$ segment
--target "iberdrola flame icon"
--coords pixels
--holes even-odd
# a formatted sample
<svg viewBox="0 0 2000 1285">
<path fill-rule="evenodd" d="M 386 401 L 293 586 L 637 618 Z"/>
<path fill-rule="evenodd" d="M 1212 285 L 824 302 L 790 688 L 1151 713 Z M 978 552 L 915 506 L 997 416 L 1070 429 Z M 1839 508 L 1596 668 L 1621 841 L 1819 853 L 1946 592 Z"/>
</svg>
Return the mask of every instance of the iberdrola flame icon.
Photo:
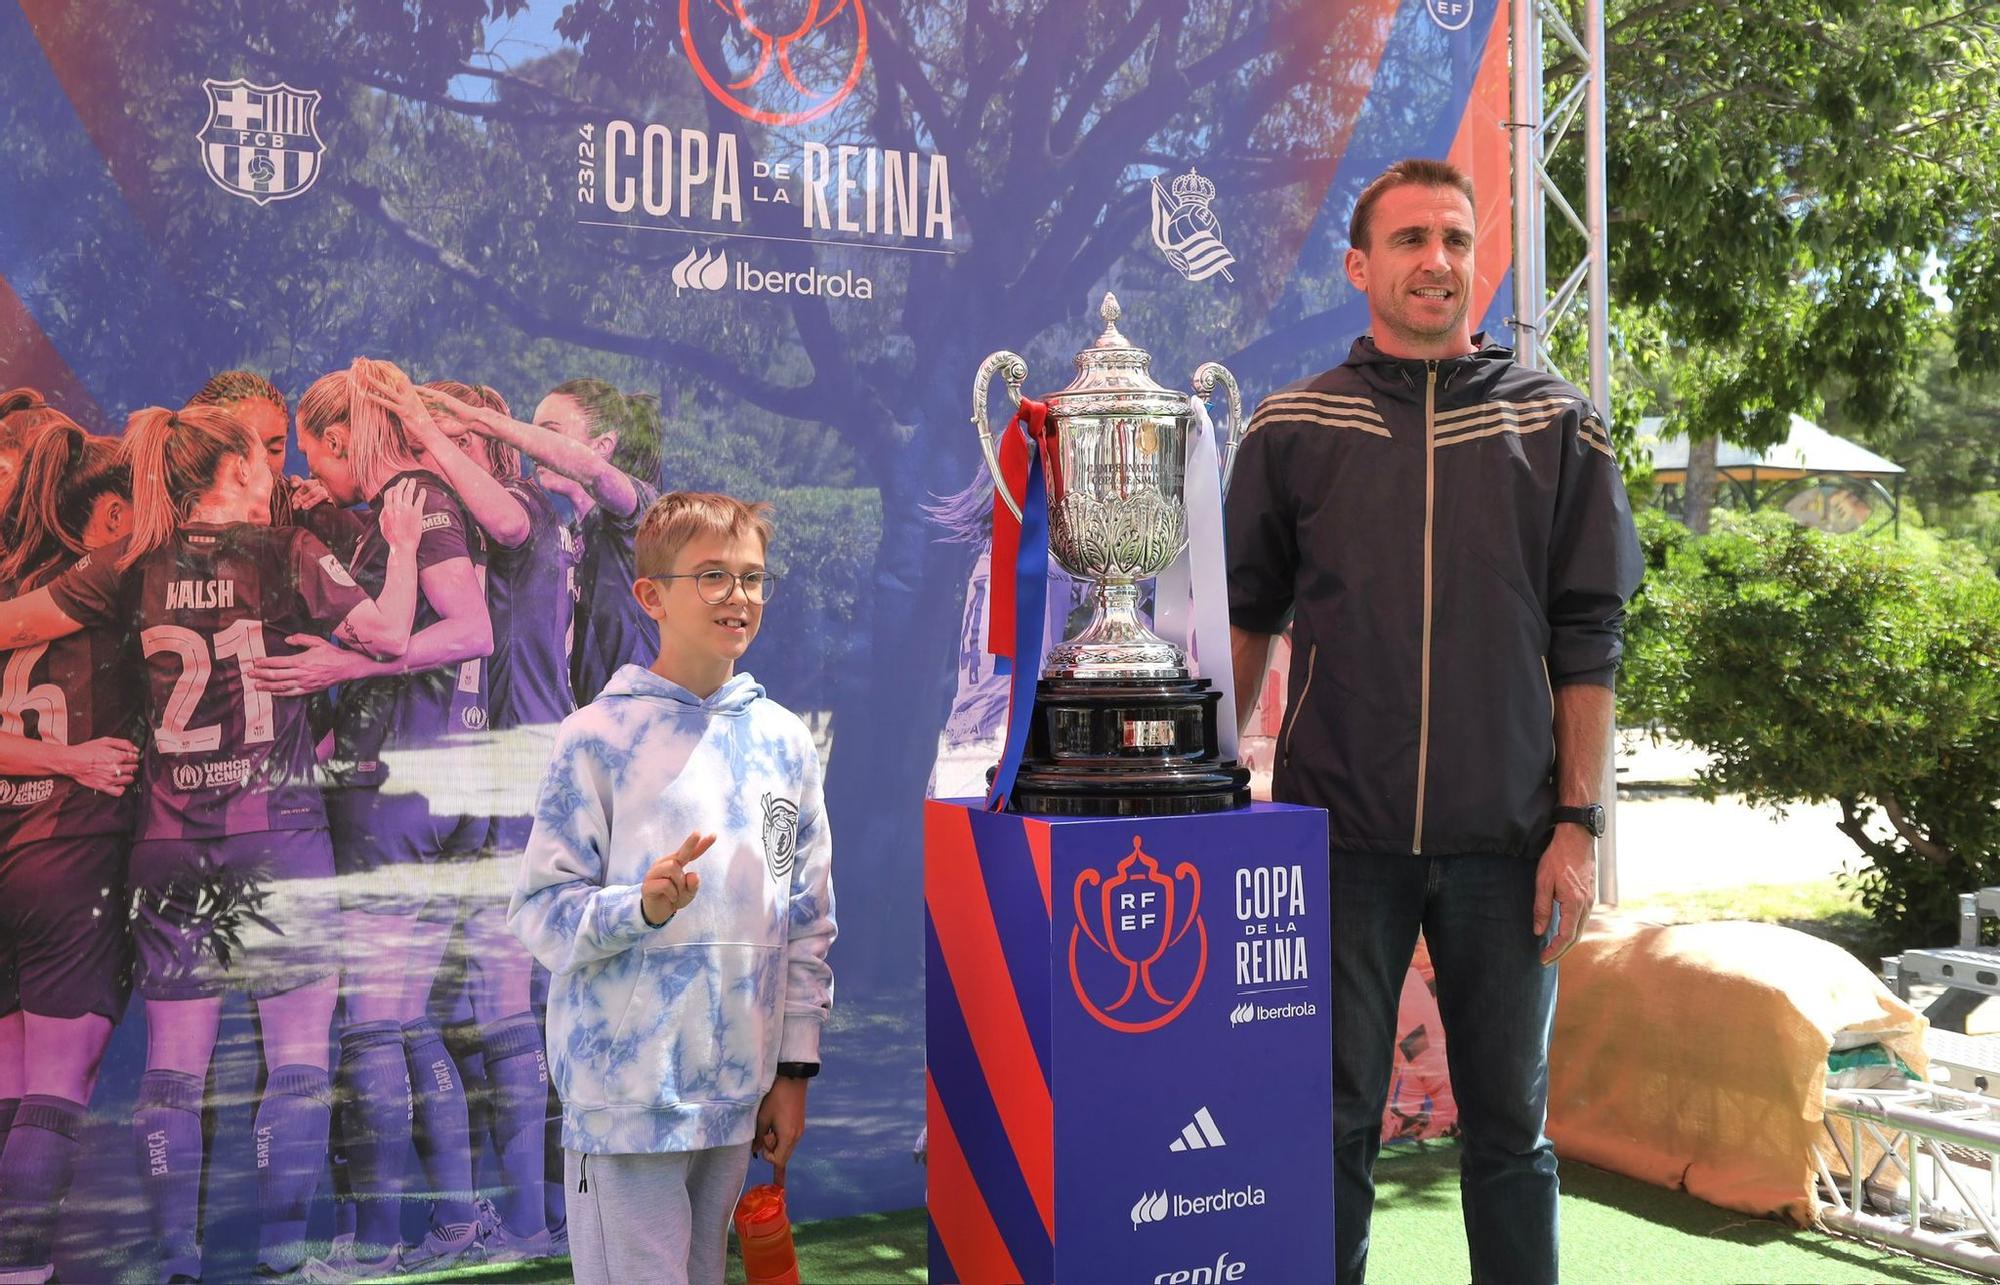
<svg viewBox="0 0 2000 1285">
<path fill-rule="evenodd" d="M 671 278 L 677 292 L 686 289 L 709 291 L 717 290 L 727 281 L 728 263 L 726 251 L 702 251 L 692 248 L 673 268 Z"/>
</svg>

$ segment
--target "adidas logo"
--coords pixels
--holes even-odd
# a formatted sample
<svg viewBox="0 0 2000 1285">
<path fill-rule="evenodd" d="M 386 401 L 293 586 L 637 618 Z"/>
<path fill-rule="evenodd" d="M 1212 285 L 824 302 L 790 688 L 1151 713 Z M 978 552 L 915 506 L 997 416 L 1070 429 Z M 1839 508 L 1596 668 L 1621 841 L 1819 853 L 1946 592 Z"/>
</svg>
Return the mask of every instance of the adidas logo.
<svg viewBox="0 0 2000 1285">
<path fill-rule="evenodd" d="M 1181 1152 L 1220 1148 L 1227 1145 L 1208 1109 L 1204 1106 L 1196 1112 L 1192 1122 L 1185 1126 L 1179 1138 L 1170 1144 L 1170 1152 Z"/>
</svg>

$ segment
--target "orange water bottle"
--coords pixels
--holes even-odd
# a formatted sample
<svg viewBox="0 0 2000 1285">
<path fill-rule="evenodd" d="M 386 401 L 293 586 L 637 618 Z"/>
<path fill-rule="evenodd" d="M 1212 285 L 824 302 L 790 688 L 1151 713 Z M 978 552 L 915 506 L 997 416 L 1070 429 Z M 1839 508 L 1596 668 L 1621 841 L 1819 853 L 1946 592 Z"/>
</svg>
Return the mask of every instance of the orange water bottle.
<svg viewBox="0 0 2000 1285">
<path fill-rule="evenodd" d="M 742 1195 L 734 1213 L 734 1223 L 745 1270 L 746 1285 L 800 1285 L 800 1276 L 785 1201 L 783 1166 L 774 1166 L 774 1182 L 750 1188 Z"/>
</svg>

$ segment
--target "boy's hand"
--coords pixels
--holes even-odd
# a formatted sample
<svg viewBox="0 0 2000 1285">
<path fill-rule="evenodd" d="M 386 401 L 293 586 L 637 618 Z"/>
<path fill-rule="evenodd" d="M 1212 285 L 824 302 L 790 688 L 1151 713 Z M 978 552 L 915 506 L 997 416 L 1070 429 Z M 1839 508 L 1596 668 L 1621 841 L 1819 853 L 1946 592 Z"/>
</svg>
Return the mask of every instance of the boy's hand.
<svg viewBox="0 0 2000 1285">
<path fill-rule="evenodd" d="M 660 925 L 693 901 L 700 885 L 700 876 L 687 868 L 715 843 L 716 835 L 689 834 L 679 850 L 658 860 L 647 872 L 642 882 L 642 910 L 649 924 Z"/>
<path fill-rule="evenodd" d="M 753 1140 L 753 1153 L 778 1167 L 785 1166 L 805 1129 L 808 1080 L 780 1076 L 761 1101 L 756 1118 L 756 1130 Z"/>
</svg>

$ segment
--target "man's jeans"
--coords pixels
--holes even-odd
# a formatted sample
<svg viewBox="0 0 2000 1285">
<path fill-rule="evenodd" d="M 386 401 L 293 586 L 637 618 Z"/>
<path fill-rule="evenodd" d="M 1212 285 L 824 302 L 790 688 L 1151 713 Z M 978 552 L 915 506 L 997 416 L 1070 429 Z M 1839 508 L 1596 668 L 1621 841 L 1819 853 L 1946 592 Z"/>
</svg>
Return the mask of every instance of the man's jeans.
<svg viewBox="0 0 2000 1285">
<path fill-rule="evenodd" d="M 1542 945 L 1532 925 L 1536 863 L 1532 858 L 1478 855 L 1439 857 L 1334 853 L 1331 859 L 1332 906 L 1336 1259 L 1340 1282 L 1361 1282 L 1365 1276 L 1381 1123 L 1396 1047 L 1399 998 L 1420 927 L 1429 945 L 1461 1132 L 1461 1193 L 1473 1281 L 1529 1285 L 1557 1280 L 1557 1158 L 1543 1133 L 1547 1099 L 1547 1053 L 1556 996 L 1556 970 L 1538 962 Z"/>
</svg>

